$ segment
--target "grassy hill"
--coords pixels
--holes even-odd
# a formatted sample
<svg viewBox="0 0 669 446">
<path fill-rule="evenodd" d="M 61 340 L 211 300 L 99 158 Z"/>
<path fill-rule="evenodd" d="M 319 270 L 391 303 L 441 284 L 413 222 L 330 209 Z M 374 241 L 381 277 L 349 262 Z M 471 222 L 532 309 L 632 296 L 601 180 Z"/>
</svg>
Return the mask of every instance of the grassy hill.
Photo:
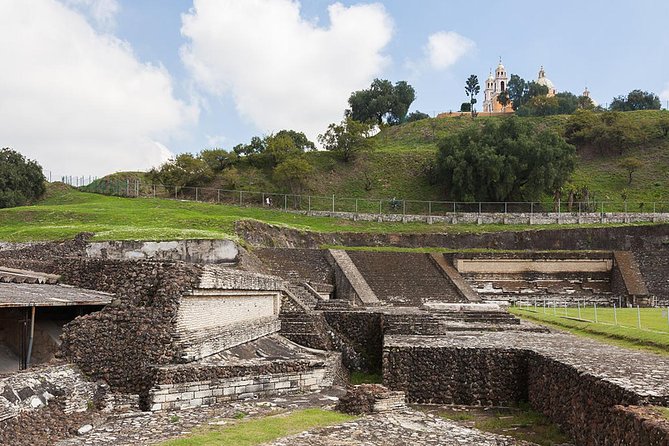
<svg viewBox="0 0 669 446">
<path fill-rule="evenodd" d="M 199 238 L 224 238 L 235 239 L 234 223 L 239 220 L 250 219 L 303 230 L 322 232 L 420 233 L 425 232 L 480 232 L 506 230 L 516 230 L 522 227 L 510 225 L 463 225 L 453 226 L 416 223 L 392 223 L 356 222 L 331 218 L 312 217 L 272 210 L 163 199 L 134 199 L 87 193 L 56 183 L 50 185 L 47 195 L 43 201 L 34 205 L 0 210 L 0 241 L 64 240 L 82 232 L 94 232 L 98 240 L 122 240 L 126 239 L 157 240 Z"/>
<path fill-rule="evenodd" d="M 490 120 L 507 119 L 503 117 L 479 117 L 474 120 L 469 115 L 427 119 L 386 128 L 373 138 L 374 150 L 363 158 L 348 164 L 337 160 L 329 152 L 315 152 L 307 153 L 308 160 L 316 167 L 308 185 L 308 193 L 314 195 L 386 199 L 394 197 L 412 200 L 445 200 L 443 188 L 432 182 L 429 176 L 430 167 L 437 151 L 437 143 L 443 137 L 474 123 L 480 125 Z M 619 114 L 619 125 L 633 129 L 639 140 L 619 154 L 605 156 L 589 147 L 579 147 L 577 167 L 571 183 L 578 187 L 587 186 L 595 200 L 622 201 L 621 192 L 625 191 L 629 201 L 650 203 L 654 201 L 669 201 L 669 139 L 662 136 L 658 124 L 661 117 L 669 114 L 665 111 L 639 111 Z M 236 189 L 256 191 L 284 192 L 272 182 L 271 171 L 242 165 L 238 166 L 242 177 Z M 570 116 L 564 115 L 554 116 L 521 118 L 542 126 L 554 129 L 563 134 Z M 634 157 L 641 161 L 642 167 L 634 174 L 633 184 L 627 185 L 627 172 L 618 164 L 624 157 Z M 116 173 L 109 178 L 116 180 L 128 178 L 132 181 L 144 178 L 140 172 Z M 219 177 L 210 186 L 225 188 Z"/>
</svg>

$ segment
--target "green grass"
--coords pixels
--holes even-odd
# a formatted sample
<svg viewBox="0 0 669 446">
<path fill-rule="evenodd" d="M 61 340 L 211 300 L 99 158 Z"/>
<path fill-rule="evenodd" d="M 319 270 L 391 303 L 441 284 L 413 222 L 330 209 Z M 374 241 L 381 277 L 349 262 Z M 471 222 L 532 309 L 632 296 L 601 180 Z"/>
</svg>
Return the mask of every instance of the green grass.
<svg viewBox="0 0 669 446">
<path fill-rule="evenodd" d="M 606 342 L 630 348 L 648 350 L 664 354 L 669 354 L 669 333 L 667 333 L 666 316 L 662 316 L 662 309 L 642 309 L 642 323 L 646 327 L 651 327 L 657 331 L 633 328 L 636 325 L 626 326 L 618 326 L 601 323 L 601 322 L 613 319 L 612 309 L 598 309 L 598 322 L 600 311 L 603 318 L 599 323 L 589 321 L 570 319 L 577 312 L 576 308 L 567 310 L 568 317 L 564 317 L 564 309 L 557 309 L 557 315 L 554 315 L 552 309 L 547 309 L 544 315 L 542 306 L 536 311 L 516 307 L 509 310 L 512 314 L 540 323 L 563 329 L 578 335 L 594 338 Z M 617 309 L 619 323 L 629 323 L 636 318 L 636 309 Z M 594 320 L 594 310 L 591 314 Z M 581 316 L 585 316 L 584 309 Z"/>
<path fill-rule="evenodd" d="M 570 442 L 569 438 L 554 424 L 541 414 L 531 409 L 526 403 L 515 408 L 491 410 L 475 409 L 470 409 L 466 411 L 458 410 L 448 410 L 439 412 L 440 416 L 449 420 L 463 422 L 480 430 L 513 437 L 519 440 L 527 441 L 544 446 L 551 446 Z"/>
<path fill-rule="evenodd" d="M 351 385 L 367 384 L 371 384 L 382 383 L 382 376 L 378 374 L 358 372 L 359 371 L 355 371 L 351 373 L 350 380 Z"/>
<path fill-rule="evenodd" d="M 663 415 L 668 421 L 669 419 L 669 408 L 665 407 L 656 406 L 655 409 L 657 409 L 659 413 Z"/>
<path fill-rule="evenodd" d="M 332 411 L 317 409 L 306 409 L 284 414 L 269 416 L 264 418 L 241 421 L 225 426 L 210 426 L 201 429 L 185 438 L 177 439 L 162 443 L 162 446 L 251 446 L 260 444 L 315 428 L 343 423 L 355 419 L 355 417 Z"/>
<path fill-rule="evenodd" d="M 224 238 L 235 239 L 234 225 L 236 221 L 248 219 L 301 230 L 327 233 L 340 232 L 387 233 L 475 233 L 556 228 L 557 225 L 536 226 L 516 225 L 460 225 L 413 223 L 390 223 L 368 222 L 309 216 L 259 208 L 211 204 L 198 202 L 145 198 L 125 198 L 81 192 L 75 189 L 52 185 L 45 199 L 36 205 L 0 210 L 0 240 L 11 241 L 60 240 L 71 238 L 81 232 L 93 232 L 97 240 L 156 240 L 201 238 L 205 239 Z M 558 226 L 564 229 L 578 225 Z"/>
</svg>

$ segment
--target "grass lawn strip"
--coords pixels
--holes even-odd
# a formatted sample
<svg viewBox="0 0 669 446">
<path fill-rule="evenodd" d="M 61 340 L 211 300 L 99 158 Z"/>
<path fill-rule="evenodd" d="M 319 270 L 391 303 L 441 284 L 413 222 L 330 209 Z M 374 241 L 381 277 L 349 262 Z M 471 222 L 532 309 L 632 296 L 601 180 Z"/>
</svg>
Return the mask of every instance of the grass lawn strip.
<svg viewBox="0 0 669 446">
<path fill-rule="evenodd" d="M 315 428 L 339 424 L 355 419 L 356 417 L 332 411 L 320 409 L 306 409 L 292 412 L 269 416 L 258 419 L 231 421 L 229 425 L 219 426 L 206 425 L 187 437 L 168 441 L 160 444 L 163 446 L 250 446 L 257 445 Z"/>
<path fill-rule="evenodd" d="M 642 349 L 665 355 L 669 354 L 669 334 L 618 326 L 600 324 L 584 321 L 580 321 L 552 315 L 531 312 L 510 307 L 510 312 L 517 316 L 556 328 L 565 330 L 577 335 L 593 338 L 608 343 L 634 349 Z"/>
<path fill-rule="evenodd" d="M 256 220 L 271 224 L 300 230 L 324 233 L 343 232 L 382 233 L 477 233 L 578 227 L 578 225 L 546 225 L 538 226 L 516 225 L 479 225 L 471 224 L 457 225 L 417 223 L 365 222 L 323 217 L 317 217 L 266 209 L 163 199 L 125 198 L 86 193 L 73 189 L 52 186 L 46 199 L 36 205 L 0 210 L 0 240 L 12 242 L 68 239 L 81 232 L 94 232 L 96 240 L 168 240 L 198 238 L 213 239 L 235 239 L 234 222 L 241 220 Z"/>
</svg>

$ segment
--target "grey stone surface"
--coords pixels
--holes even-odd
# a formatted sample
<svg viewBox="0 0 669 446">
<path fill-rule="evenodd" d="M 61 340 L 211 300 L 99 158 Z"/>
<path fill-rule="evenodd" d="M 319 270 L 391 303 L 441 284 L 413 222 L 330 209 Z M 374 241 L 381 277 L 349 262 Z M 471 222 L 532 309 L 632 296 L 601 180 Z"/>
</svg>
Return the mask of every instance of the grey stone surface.
<svg viewBox="0 0 669 446">
<path fill-rule="evenodd" d="M 378 446 L 410 446 L 418 445 L 433 446 L 498 446 L 527 445 L 531 444 L 507 437 L 484 432 L 461 426 L 453 422 L 442 419 L 433 415 L 411 410 L 403 410 L 370 415 L 339 425 L 312 430 L 271 442 L 266 446 Z"/>
</svg>

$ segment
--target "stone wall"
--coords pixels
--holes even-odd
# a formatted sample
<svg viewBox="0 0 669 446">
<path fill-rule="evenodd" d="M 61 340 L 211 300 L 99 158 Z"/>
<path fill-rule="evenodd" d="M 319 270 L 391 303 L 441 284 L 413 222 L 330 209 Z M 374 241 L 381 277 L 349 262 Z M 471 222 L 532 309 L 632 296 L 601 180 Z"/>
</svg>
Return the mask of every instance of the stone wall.
<svg viewBox="0 0 669 446">
<path fill-rule="evenodd" d="M 69 436 L 70 430 L 78 428 L 84 420 L 90 418 L 88 411 L 98 405 L 104 397 L 104 390 L 95 383 L 89 382 L 73 365 L 57 364 L 55 365 L 38 367 L 0 379 L 0 444 L 5 445 L 29 444 L 34 445 L 50 445 L 56 439 Z"/>
<path fill-rule="evenodd" d="M 405 391 L 408 401 L 415 403 L 496 406 L 507 406 L 526 399 L 527 365 L 524 356 L 514 349 L 437 349 L 417 345 L 413 347 L 385 347 L 383 355 L 383 382 L 389 389 Z"/>
<path fill-rule="evenodd" d="M 664 389 L 661 370 L 666 369 L 666 361 L 648 367 L 645 376 L 639 372 L 643 367 L 635 363 L 633 370 L 621 363 L 623 352 L 617 352 L 609 365 L 601 363 L 608 353 L 591 350 L 594 346 L 583 346 L 572 348 L 547 345 L 531 347 L 522 344 L 508 347 L 459 347 L 458 343 L 467 343 L 467 335 L 463 334 L 460 341 L 440 341 L 431 346 L 427 336 L 423 345 L 420 337 L 411 337 L 403 341 L 390 340 L 384 348 L 384 385 L 391 389 L 404 391 L 409 402 L 468 405 L 510 405 L 525 401 L 559 425 L 581 446 L 612 445 L 669 445 L 669 421 L 653 411 L 649 405 L 666 405 L 669 401 Z M 631 351 L 629 361 L 638 361 L 644 354 Z M 646 360 L 657 361 L 650 353 Z M 556 338 L 555 343 L 566 341 Z M 586 355 L 579 359 L 573 355 Z M 599 349 L 616 349 L 610 346 Z M 586 369 L 597 370 L 594 374 Z"/>
<path fill-rule="evenodd" d="M 150 410 L 180 409 L 218 403 L 231 400 L 263 397 L 273 395 L 317 390 L 332 386 L 334 377 L 332 372 L 328 373 L 328 368 L 332 368 L 335 362 L 340 362 L 339 356 L 333 353 L 331 364 L 323 362 L 314 364 L 307 361 L 276 361 L 265 366 L 236 366 L 232 367 L 220 366 L 203 366 L 189 365 L 176 368 L 172 367 L 159 369 L 156 384 L 149 394 Z"/>
<path fill-rule="evenodd" d="M 270 273 L 289 281 L 298 282 L 329 283 L 333 283 L 333 269 L 326 257 L 328 252 L 318 249 L 271 248 L 259 248 L 252 252 L 259 258 Z"/>
<path fill-rule="evenodd" d="M 336 334 L 340 342 L 345 344 L 347 350 L 352 350 L 356 354 L 344 353 L 344 364 L 351 369 L 372 373 L 380 373 L 383 341 L 383 315 L 379 313 L 369 312 L 341 311 L 323 312 L 328 324 Z"/>
</svg>

